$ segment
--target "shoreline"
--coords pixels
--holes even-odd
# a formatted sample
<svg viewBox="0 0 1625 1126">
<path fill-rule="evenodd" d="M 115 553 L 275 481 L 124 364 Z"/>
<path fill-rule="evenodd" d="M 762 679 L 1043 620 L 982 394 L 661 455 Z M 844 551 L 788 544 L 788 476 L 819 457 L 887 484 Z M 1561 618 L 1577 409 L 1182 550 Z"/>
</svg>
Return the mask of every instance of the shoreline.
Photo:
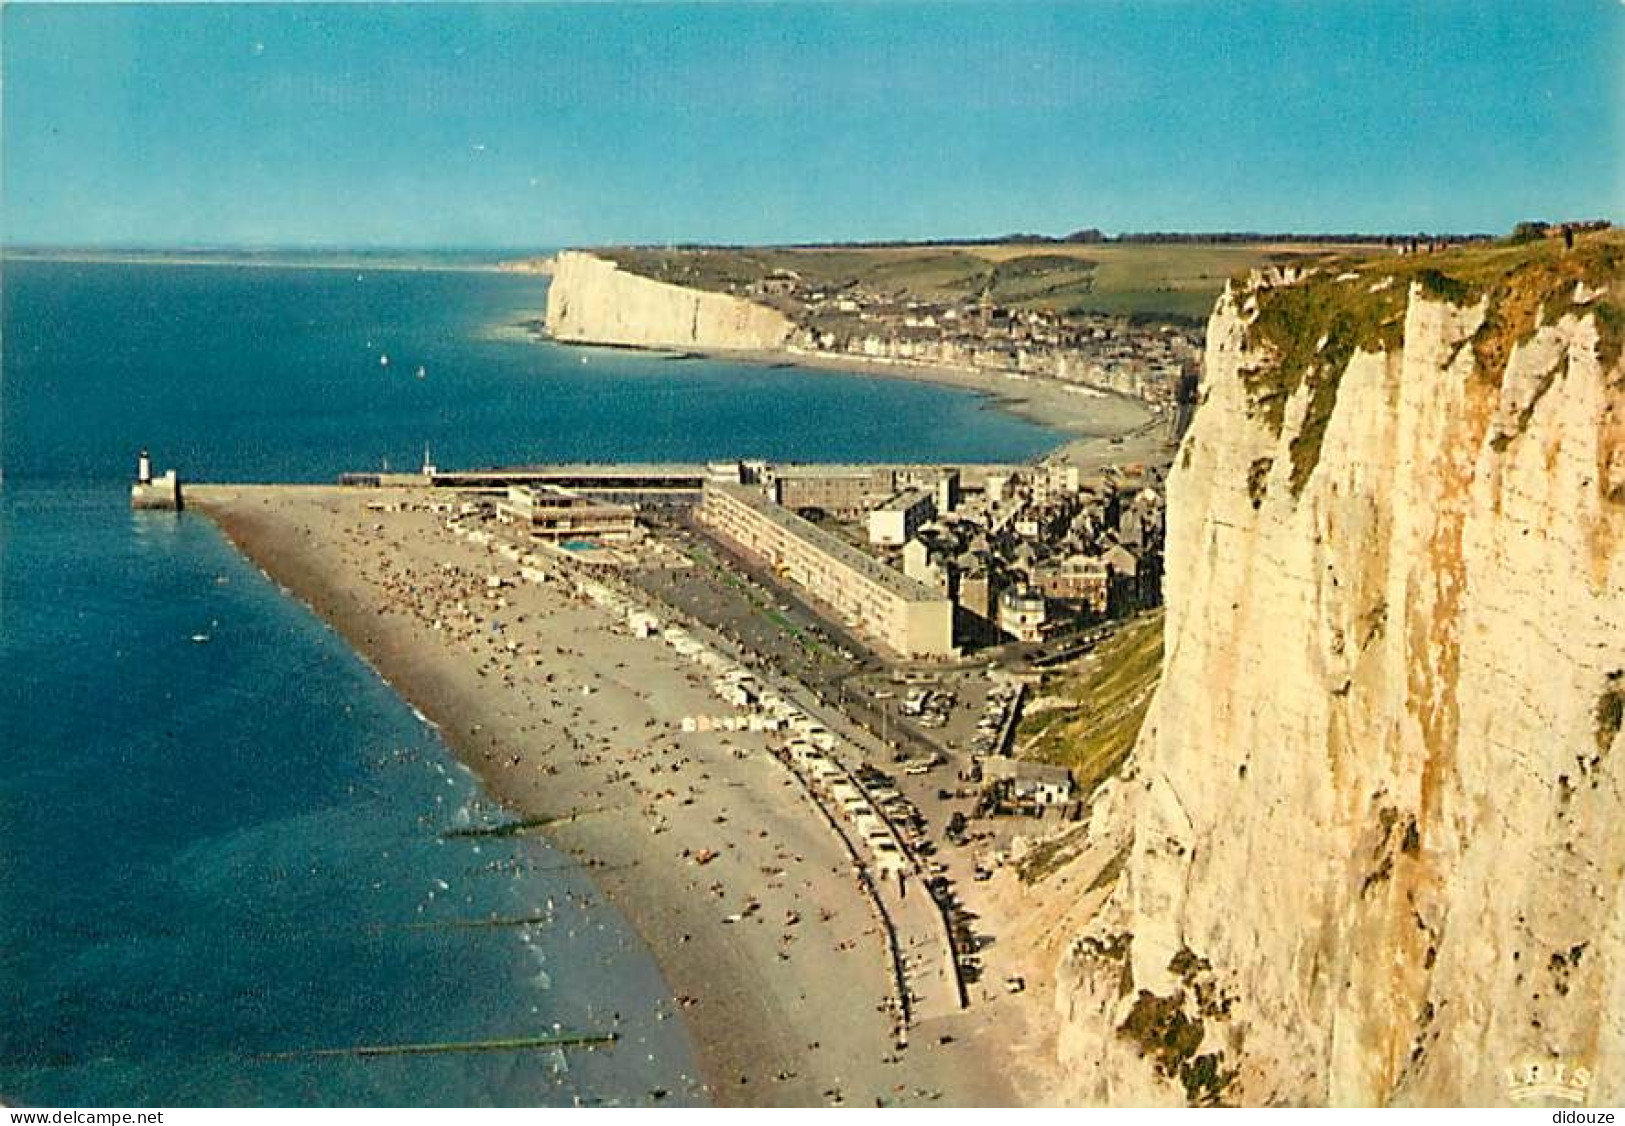
<svg viewBox="0 0 1625 1126">
<path fill-rule="evenodd" d="M 531 319 L 508 326 L 533 342 L 563 347 L 606 349 L 664 357 L 675 363 L 693 359 L 775 368 L 793 368 L 946 387 L 975 394 L 987 407 L 1055 432 L 1057 445 L 1033 461 L 1055 459 L 1085 468 L 1099 468 L 1110 463 L 1145 462 L 1172 458 L 1172 448 L 1164 441 L 1165 416 L 1154 413 L 1139 400 L 1114 391 L 1064 383 L 1048 378 L 931 364 L 915 364 L 854 355 L 793 350 L 661 349 L 597 341 L 557 340 L 539 328 L 540 319 Z"/>
<path fill-rule="evenodd" d="M 500 635 L 552 641 L 563 661 L 546 661 L 547 682 L 569 677 L 568 690 L 525 694 L 518 671 L 498 668 L 382 604 L 372 575 L 398 578 L 402 548 L 469 561 L 472 548 L 444 543 L 393 541 L 357 544 L 377 523 L 362 491 L 328 486 L 198 486 L 192 507 L 215 523 L 239 552 L 335 630 L 477 776 L 489 794 L 522 816 L 565 818 L 544 831 L 621 913 L 657 960 L 692 1037 L 710 1098 L 720 1105 L 809 1105 L 877 1100 L 1001 1106 L 1016 1098 L 1008 1071 L 989 1065 L 996 1042 L 971 1033 L 989 1014 L 962 1014 L 916 1026 L 908 1049 L 895 1048 L 883 1010 L 884 975 L 877 929 L 826 826 L 794 791 L 793 776 L 745 735 L 728 733 L 717 748 L 665 734 L 667 722 L 705 696 L 696 676 L 666 659 L 665 645 L 619 635 L 595 608 L 567 604 L 559 583 L 510 593 L 533 621 L 551 615 L 560 631 Z M 695 780 L 651 790 L 636 779 L 667 768 L 645 763 L 677 755 L 669 770 Z M 579 714 L 559 725 L 536 722 L 572 705 Z M 651 711 L 632 699 L 666 697 Z M 602 671 L 642 663 L 636 675 Z M 837 979 L 839 994 L 823 993 Z"/>
</svg>

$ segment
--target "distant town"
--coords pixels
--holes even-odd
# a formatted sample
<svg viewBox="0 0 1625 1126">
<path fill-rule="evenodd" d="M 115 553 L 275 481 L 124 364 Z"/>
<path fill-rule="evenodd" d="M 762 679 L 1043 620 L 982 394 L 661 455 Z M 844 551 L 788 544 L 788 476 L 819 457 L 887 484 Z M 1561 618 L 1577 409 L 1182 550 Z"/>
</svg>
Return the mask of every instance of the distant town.
<svg viewBox="0 0 1625 1126">
<path fill-rule="evenodd" d="M 1135 397 L 1160 410 L 1193 397 L 1203 344 L 1201 319 L 1160 313 L 1129 315 L 1066 308 L 1066 298 L 1091 287 L 1092 260 L 1026 247 L 981 274 L 948 257 L 966 252 L 909 252 L 894 264 L 847 266 L 835 252 L 783 252 L 777 265 L 719 250 L 669 252 L 619 249 L 605 253 L 625 269 L 661 281 L 726 293 L 780 310 L 798 327 L 786 351 L 1051 379 L 1079 389 L 1103 389 Z"/>
<path fill-rule="evenodd" d="M 820 352 L 980 369 L 1055 379 L 1075 385 L 1108 389 L 1137 397 L 1159 408 L 1173 405 L 1182 386 L 1193 387 L 1202 346 L 1201 327 L 1137 323 L 1127 318 L 1095 314 L 1064 316 L 1054 311 L 1003 307 L 985 293 L 970 303 L 931 302 L 881 293 L 856 284 L 837 292 L 808 287 L 787 270 L 757 283 L 752 296 L 764 301 L 798 302 L 807 327 L 793 346 Z"/>
</svg>

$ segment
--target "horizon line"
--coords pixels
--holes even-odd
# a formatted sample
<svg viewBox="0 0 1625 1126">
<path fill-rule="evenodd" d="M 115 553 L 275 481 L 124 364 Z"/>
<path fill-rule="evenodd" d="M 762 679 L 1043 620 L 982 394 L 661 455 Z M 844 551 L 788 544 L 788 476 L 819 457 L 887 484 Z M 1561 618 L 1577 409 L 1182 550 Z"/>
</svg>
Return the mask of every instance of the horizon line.
<svg viewBox="0 0 1625 1126">
<path fill-rule="evenodd" d="M 1203 230 L 1161 229 L 1127 230 L 1111 233 L 1086 228 L 1062 236 L 1037 232 L 1011 232 L 995 235 L 967 235 L 746 242 L 702 239 L 592 241 L 550 244 L 458 244 L 452 245 L 356 243 L 217 243 L 155 244 L 100 242 L 0 241 L 0 253 L 183 254 L 470 254 L 532 256 L 575 248 L 770 249 L 880 248 L 1044 244 L 1081 246 L 1176 238 L 1192 243 L 1238 243 L 1250 241 L 1328 243 L 1422 238 L 1478 241 L 1502 237 L 1509 232 L 1421 230 L 1258 230 L 1238 229 Z M 1581 220 L 1531 220 L 1553 226 L 1614 221 L 1600 218 Z"/>
</svg>

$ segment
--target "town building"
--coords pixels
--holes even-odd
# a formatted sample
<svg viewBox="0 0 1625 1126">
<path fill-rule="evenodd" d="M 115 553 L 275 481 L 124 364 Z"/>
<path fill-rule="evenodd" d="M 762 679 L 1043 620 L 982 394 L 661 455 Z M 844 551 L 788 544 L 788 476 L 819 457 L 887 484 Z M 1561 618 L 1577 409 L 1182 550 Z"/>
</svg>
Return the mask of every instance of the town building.
<svg viewBox="0 0 1625 1126">
<path fill-rule="evenodd" d="M 992 623 L 996 615 L 993 574 L 986 559 L 972 555 L 967 558 L 962 556 L 958 567 L 956 604 L 963 610 L 979 619 Z"/>
<path fill-rule="evenodd" d="M 1000 592 L 998 600 L 998 623 L 1001 630 L 1023 642 L 1035 642 L 1041 640 L 1047 616 L 1047 608 L 1043 595 L 1029 588 L 1011 586 Z"/>
<path fill-rule="evenodd" d="M 983 776 L 991 785 L 997 799 L 1021 811 L 1041 815 L 1047 809 L 1065 806 L 1073 800 L 1076 790 L 1071 772 L 1064 766 L 1008 759 L 992 758 L 983 765 Z"/>
<path fill-rule="evenodd" d="M 1081 470 L 1075 465 L 1057 461 L 1045 463 L 1037 468 L 1032 476 L 1034 500 L 1042 504 L 1076 495 L 1081 489 Z"/>
<path fill-rule="evenodd" d="M 877 498 L 888 496 L 895 491 L 894 472 L 886 467 L 866 466 L 810 465 L 777 467 L 772 472 L 772 499 L 781 506 L 794 511 L 815 510 L 839 517 L 854 518 L 861 516 Z"/>
<path fill-rule="evenodd" d="M 596 500 L 550 485 L 510 485 L 504 498 L 496 502 L 496 517 L 502 523 L 524 525 L 534 535 L 545 538 L 565 538 L 584 537 L 623 539 L 632 536 L 636 529 L 636 511 L 628 506 Z"/>
<path fill-rule="evenodd" d="M 702 524 L 833 609 L 842 620 L 894 652 L 910 658 L 948 657 L 956 654 L 953 642 L 953 604 L 945 593 L 910 578 L 782 506 L 752 487 L 708 483 L 697 515 Z"/>
<path fill-rule="evenodd" d="M 906 543 L 902 551 L 903 573 L 908 577 L 952 596 L 954 592 L 954 563 L 942 549 L 917 536 Z"/>
<path fill-rule="evenodd" d="M 989 505 L 1002 504 L 1013 497 L 1022 484 L 1022 476 L 1017 472 L 998 472 L 989 474 L 985 477 L 984 494 Z"/>
<path fill-rule="evenodd" d="M 1133 550 L 1120 543 L 1112 543 L 1102 555 L 1111 572 L 1110 602 L 1112 614 L 1120 616 L 1129 614 L 1148 604 L 1145 598 L 1145 576 L 1142 572 L 1141 559 Z"/>
<path fill-rule="evenodd" d="M 1036 577 L 1040 590 L 1046 598 L 1071 605 L 1078 610 L 1096 616 L 1105 616 L 1110 606 L 1111 568 L 1105 558 L 1078 553 L 1053 561 L 1038 569 Z"/>
<path fill-rule="evenodd" d="M 901 547 L 909 541 L 920 527 L 932 519 L 936 513 L 936 501 L 933 494 L 924 490 L 915 489 L 900 492 L 886 499 L 868 513 L 869 542 L 875 546 Z"/>
</svg>

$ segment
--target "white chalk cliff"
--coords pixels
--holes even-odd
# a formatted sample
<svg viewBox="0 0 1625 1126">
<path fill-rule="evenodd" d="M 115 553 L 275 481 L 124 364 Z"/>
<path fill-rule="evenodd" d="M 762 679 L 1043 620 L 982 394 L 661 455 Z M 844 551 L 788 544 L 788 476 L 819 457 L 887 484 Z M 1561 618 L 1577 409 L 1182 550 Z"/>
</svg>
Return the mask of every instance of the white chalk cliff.
<svg viewBox="0 0 1625 1126">
<path fill-rule="evenodd" d="M 1544 303 L 1499 351 L 1482 345 L 1509 314 L 1492 300 L 1397 277 L 1385 344 L 1351 347 L 1317 377 L 1313 357 L 1333 354 L 1328 335 L 1296 344 L 1310 359 L 1305 379 L 1267 390 L 1282 341 L 1261 342 L 1253 328 L 1262 305 L 1303 280 L 1260 277 L 1223 295 L 1209 323 L 1203 400 L 1169 480 L 1166 647 L 1161 683 L 1128 768 L 1093 806 L 1089 833 L 1122 844 L 1127 859 L 1110 900 L 1061 962 L 1061 1053 L 1079 1100 L 1118 1103 L 1454 1104 L 1617 1105 L 1625 1099 L 1625 373 L 1595 282 L 1571 282 L 1564 301 Z M 1368 273 L 1312 281 L 1369 297 L 1387 284 Z M 1614 252 L 1606 286 L 1625 287 Z"/>
<path fill-rule="evenodd" d="M 621 270 L 611 261 L 580 251 L 566 251 L 557 256 L 549 291 L 545 328 L 555 340 L 671 350 L 770 350 L 782 347 L 795 329 L 791 322 L 776 310 L 742 298 L 660 282 Z"/>
</svg>

